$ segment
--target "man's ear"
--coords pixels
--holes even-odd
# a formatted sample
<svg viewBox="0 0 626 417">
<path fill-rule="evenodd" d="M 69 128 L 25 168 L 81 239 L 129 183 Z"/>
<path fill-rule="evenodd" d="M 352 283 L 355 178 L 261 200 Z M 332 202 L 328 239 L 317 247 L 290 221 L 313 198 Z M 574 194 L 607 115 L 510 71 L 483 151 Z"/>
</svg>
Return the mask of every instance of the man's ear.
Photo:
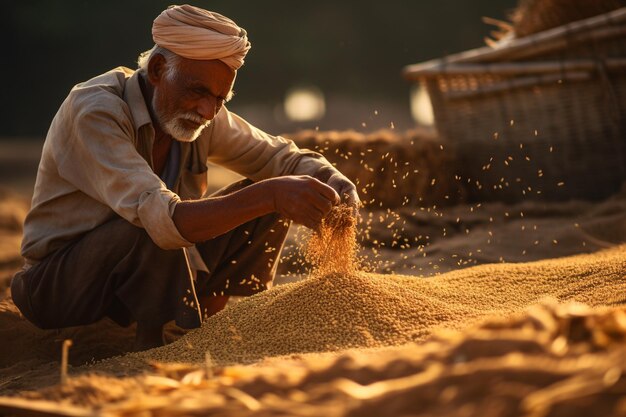
<svg viewBox="0 0 626 417">
<path fill-rule="evenodd" d="M 166 60 L 163 55 L 159 54 L 155 54 L 148 62 L 148 79 L 152 85 L 157 85 L 163 76 L 164 76 L 166 68 Z"/>
</svg>

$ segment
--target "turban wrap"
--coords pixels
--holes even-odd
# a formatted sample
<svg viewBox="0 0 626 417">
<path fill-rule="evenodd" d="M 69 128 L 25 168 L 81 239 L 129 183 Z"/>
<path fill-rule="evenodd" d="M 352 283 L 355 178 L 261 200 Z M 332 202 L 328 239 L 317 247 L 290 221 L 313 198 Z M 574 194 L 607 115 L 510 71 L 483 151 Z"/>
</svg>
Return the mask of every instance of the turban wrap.
<svg viewBox="0 0 626 417">
<path fill-rule="evenodd" d="M 184 4 L 186 5 L 172 6 L 162 12 L 154 21 L 152 29 L 153 40 L 158 45 L 186 58 L 198 60 L 208 60 L 219 59 L 235 71 L 243 65 L 245 56 L 251 46 L 248 40 L 246 31 L 238 26 L 234 21 L 217 13 Z"/>
</svg>

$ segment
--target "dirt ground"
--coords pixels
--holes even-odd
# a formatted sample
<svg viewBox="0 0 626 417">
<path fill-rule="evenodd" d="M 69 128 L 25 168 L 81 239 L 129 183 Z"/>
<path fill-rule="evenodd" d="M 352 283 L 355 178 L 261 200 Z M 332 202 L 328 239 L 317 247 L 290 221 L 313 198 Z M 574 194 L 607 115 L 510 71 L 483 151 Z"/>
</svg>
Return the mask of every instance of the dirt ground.
<svg viewBox="0 0 626 417">
<path fill-rule="evenodd" d="M 121 328 L 108 320 L 80 328 L 43 331 L 26 322 L 11 301 L 8 286 L 13 273 L 21 267 L 19 248 L 23 220 L 28 208 L 28 197 L 5 188 L 0 194 L 0 380 L 0 395 L 29 399 L 0 397 L 0 414 L 35 406 L 57 415 L 106 415 L 177 415 L 203 414 L 220 415 L 489 415 L 626 415 L 625 355 L 626 313 L 623 309 L 626 291 L 626 189 L 601 202 L 572 201 L 563 203 L 526 202 L 510 205 L 500 203 L 462 204 L 444 208 L 405 206 L 391 210 L 363 208 L 358 237 L 360 262 L 370 278 L 393 285 L 380 292 L 394 297 L 414 291 L 426 297 L 422 316 L 430 314 L 425 306 L 441 305 L 444 311 L 464 294 L 475 303 L 486 305 L 497 299 L 511 308 L 486 308 L 478 315 L 462 309 L 448 316 L 434 314 L 429 322 L 406 318 L 404 324 L 424 336 L 413 340 L 374 337 L 350 346 L 330 345 L 317 351 L 288 350 L 276 356 L 259 355 L 245 365 L 216 359 L 207 364 L 148 366 L 150 355 L 143 357 L 143 367 L 123 369 L 133 356 L 118 356 L 130 351 L 135 328 Z M 312 283 L 300 248 L 308 232 L 293 226 L 283 253 L 275 289 L 287 295 Z M 58 386 L 62 340 L 71 339 L 69 383 Z M 166 333 L 173 350 L 194 336 L 171 326 Z M 230 315 L 249 305 L 245 299 L 214 317 L 217 330 Z M 565 290 L 572 283 L 582 284 L 576 291 Z M 346 333 L 355 321 L 345 318 Z M 506 291 L 516 287 L 517 295 Z"/>
</svg>

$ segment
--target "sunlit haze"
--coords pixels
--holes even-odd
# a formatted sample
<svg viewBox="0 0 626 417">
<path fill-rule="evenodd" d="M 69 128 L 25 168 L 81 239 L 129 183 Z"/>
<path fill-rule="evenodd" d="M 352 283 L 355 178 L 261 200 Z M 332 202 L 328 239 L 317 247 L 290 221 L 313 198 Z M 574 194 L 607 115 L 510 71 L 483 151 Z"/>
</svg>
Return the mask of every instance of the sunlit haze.
<svg viewBox="0 0 626 417">
<path fill-rule="evenodd" d="M 430 98 L 425 88 L 419 85 L 415 85 L 411 90 L 410 103 L 411 113 L 414 120 L 421 125 L 430 126 L 434 124 L 434 116 Z"/>
<path fill-rule="evenodd" d="M 321 119 L 325 113 L 325 101 L 324 96 L 321 90 L 315 87 L 300 87 L 288 90 L 284 103 L 284 110 L 286 115 L 290 120 L 299 122 L 317 120 Z"/>
</svg>

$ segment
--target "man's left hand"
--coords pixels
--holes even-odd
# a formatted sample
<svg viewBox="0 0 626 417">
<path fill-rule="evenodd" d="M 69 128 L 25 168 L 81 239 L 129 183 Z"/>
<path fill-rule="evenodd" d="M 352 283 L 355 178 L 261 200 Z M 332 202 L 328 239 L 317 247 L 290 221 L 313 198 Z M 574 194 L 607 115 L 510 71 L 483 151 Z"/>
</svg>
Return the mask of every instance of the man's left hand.
<svg viewBox="0 0 626 417">
<path fill-rule="evenodd" d="M 337 192 L 341 198 L 341 203 L 351 206 L 354 210 L 353 212 L 355 217 L 358 217 L 358 211 L 361 206 L 361 202 L 355 185 L 345 176 L 339 173 L 335 173 L 327 180 L 327 184 Z"/>
</svg>

